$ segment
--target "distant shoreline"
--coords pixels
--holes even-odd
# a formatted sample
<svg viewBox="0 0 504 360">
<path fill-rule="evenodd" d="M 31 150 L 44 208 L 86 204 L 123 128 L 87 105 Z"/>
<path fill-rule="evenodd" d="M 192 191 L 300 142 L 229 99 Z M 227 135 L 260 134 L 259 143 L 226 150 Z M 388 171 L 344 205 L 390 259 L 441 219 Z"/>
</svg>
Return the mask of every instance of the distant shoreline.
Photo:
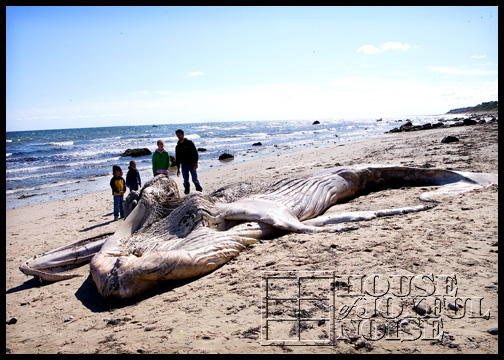
<svg viewBox="0 0 504 360">
<path fill-rule="evenodd" d="M 471 111 L 460 113 L 447 113 L 444 115 L 452 115 L 471 116 L 493 116 L 498 115 L 498 110 L 494 110 L 490 111 L 482 110 L 484 111 Z"/>
<path fill-rule="evenodd" d="M 482 103 L 475 106 L 465 107 L 453 109 L 449 110 L 446 114 L 472 113 L 479 113 L 494 112 L 492 111 L 498 112 L 498 101 L 491 101 L 487 102 L 482 102 Z"/>
</svg>

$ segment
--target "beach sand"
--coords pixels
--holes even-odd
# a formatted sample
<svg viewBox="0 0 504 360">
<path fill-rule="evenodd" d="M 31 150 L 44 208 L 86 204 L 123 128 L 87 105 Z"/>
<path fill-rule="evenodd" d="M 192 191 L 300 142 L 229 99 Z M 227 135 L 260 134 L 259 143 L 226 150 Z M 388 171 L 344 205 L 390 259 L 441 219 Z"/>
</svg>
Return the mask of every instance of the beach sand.
<svg viewBox="0 0 504 360">
<path fill-rule="evenodd" d="M 341 233 L 299 234 L 290 233 L 251 245 L 230 261 L 206 276 L 188 281 L 165 283 L 134 300 L 109 304 L 102 300 L 90 276 L 87 264 L 76 270 L 82 277 L 44 285 L 18 271 L 19 264 L 32 256 L 83 239 L 114 231 L 120 223 L 112 221 L 113 200 L 110 190 L 61 200 L 6 210 L 6 321 L 16 318 L 17 322 L 6 325 L 6 352 L 11 353 L 360 353 L 497 353 L 498 336 L 487 331 L 498 326 L 498 185 L 492 186 L 447 198 L 431 210 L 399 216 L 384 217 L 361 223 L 358 229 Z M 458 305 L 466 301 L 465 312 L 441 309 L 443 337 L 433 340 L 435 334 L 429 322 L 422 331 L 413 320 L 402 324 L 399 339 L 419 339 L 412 341 L 377 340 L 355 337 L 337 341 L 335 346 L 314 346 L 312 340 L 327 339 L 335 320 L 302 323 L 301 342 L 296 342 L 296 322 L 268 322 L 269 339 L 265 335 L 265 286 L 261 281 L 262 271 L 286 271 L 294 275 L 312 271 L 360 276 L 378 274 L 384 279 L 391 275 L 456 275 Z M 377 139 L 319 148 L 221 167 L 199 172 L 200 181 L 206 194 L 235 181 L 268 181 L 310 173 L 320 169 L 366 163 L 429 167 L 478 172 L 498 173 L 498 123 L 386 134 Z M 372 193 L 333 207 L 327 213 L 420 205 L 419 195 L 425 188 L 403 188 Z M 281 314 L 294 309 L 291 301 L 269 301 L 270 315 Z M 318 290 L 331 298 L 330 279 L 320 279 Z M 296 281 L 285 281 L 286 293 L 296 293 Z M 440 140 L 447 135 L 456 135 L 460 142 L 444 144 Z M 315 302 L 306 300 L 301 306 L 312 309 Z M 322 315 L 308 312 L 305 317 L 326 316 L 323 310 Z M 336 299 L 350 304 L 356 298 Z M 263 346 L 273 344 L 272 340 L 295 340 L 275 342 L 281 346 Z M 444 283 L 438 282 L 440 292 L 444 291 Z M 183 189 L 181 178 L 177 178 L 179 189 Z M 426 300 L 433 301 L 440 298 L 432 295 Z M 409 307 L 404 314 L 414 315 Z"/>
</svg>

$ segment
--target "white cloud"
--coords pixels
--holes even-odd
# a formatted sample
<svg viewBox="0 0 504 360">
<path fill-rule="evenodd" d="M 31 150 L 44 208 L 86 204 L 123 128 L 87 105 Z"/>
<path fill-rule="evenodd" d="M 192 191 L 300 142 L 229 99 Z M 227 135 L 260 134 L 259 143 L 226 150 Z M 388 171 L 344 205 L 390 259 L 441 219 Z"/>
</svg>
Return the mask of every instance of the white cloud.
<svg viewBox="0 0 504 360">
<path fill-rule="evenodd" d="M 499 73 L 495 70 L 473 69 L 469 69 L 462 67 L 457 68 L 453 67 L 440 67 L 428 66 L 428 69 L 432 71 L 446 74 L 451 75 L 475 76 L 488 75 L 496 75 Z"/>
<path fill-rule="evenodd" d="M 378 48 L 372 45 L 364 45 L 357 49 L 357 52 L 363 52 L 366 54 L 373 54 L 381 52 Z"/>
<path fill-rule="evenodd" d="M 397 50 L 395 49 L 403 50 L 407 51 L 410 47 L 410 45 L 408 43 L 402 44 L 399 42 L 387 42 L 380 46 L 380 48 L 382 51 L 391 50 Z"/>
<path fill-rule="evenodd" d="M 200 76 L 204 75 L 204 73 L 200 71 L 194 71 L 196 72 L 192 72 L 188 73 L 188 76 Z"/>
<path fill-rule="evenodd" d="M 397 42 L 387 42 L 379 46 L 379 48 L 373 45 L 366 44 L 357 49 L 357 52 L 363 52 L 366 54 L 372 54 L 384 52 L 388 50 L 404 50 L 404 51 L 408 50 L 411 46 L 407 43 L 401 44 L 403 43 Z"/>
<path fill-rule="evenodd" d="M 472 56 L 471 57 L 471 58 L 476 59 L 481 59 L 486 58 L 487 55 L 474 55 Z"/>
</svg>

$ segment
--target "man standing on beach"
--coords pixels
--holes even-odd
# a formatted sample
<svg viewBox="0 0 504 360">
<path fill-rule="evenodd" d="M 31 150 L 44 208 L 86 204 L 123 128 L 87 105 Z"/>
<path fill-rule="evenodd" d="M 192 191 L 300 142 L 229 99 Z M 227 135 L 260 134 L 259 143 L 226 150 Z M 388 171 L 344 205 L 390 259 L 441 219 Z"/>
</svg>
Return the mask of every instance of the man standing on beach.
<svg viewBox="0 0 504 360">
<path fill-rule="evenodd" d="M 154 153 L 152 159 L 153 175 L 155 176 L 160 174 L 164 174 L 168 175 L 170 167 L 170 157 L 168 153 L 164 148 L 164 144 L 163 140 L 158 140 L 157 143 L 158 149 Z"/>
<path fill-rule="evenodd" d="M 191 140 L 184 138 L 184 130 L 178 129 L 175 133 L 179 140 L 176 145 L 175 154 L 177 165 L 177 176 L 180 176 L 180 167 L 182 167 L 182 173 L 184 181 L 183 184 L 185 189 L 184 192 L 186 195 L 190 193 L 189 172 L 196 189 L 196 190 L 201 192 L 202 188 L 198 180 L 196 169 L 198 168 L 198 153 L 194 144 Z"/>
</svg>

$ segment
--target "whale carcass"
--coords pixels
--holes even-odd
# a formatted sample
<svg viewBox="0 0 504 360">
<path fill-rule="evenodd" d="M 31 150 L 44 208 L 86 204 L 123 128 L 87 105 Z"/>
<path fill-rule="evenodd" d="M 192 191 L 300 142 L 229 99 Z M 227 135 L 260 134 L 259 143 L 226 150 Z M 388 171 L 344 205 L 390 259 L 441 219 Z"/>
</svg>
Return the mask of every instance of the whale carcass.
<svg viewBox="0 0 504 360">
<path fill-rule="evenodd" d="M 380 216 L 394 215 L 426 210 L 434 206 L 436 201 L 447 193 L 459 193 L 498 182 L 497 174 L 462 172 L 439 169 L 429 169 L 398 166 L 365 165 L 322 170 L 302 177 L 282 179 L 271 184 L 253 183 L 243 183 L 226 186 L 208 195 L 197 193 L 180 199 L 176 183 L 167 176 L 157 176 L 146 184 L 142 190 L 137 206 L 113 234 L 101 238 L 87 239 L 31 258 L 19 267 L 22 272 L 51 282 L 75 276 L 66 272 L 72 266 L 89 260 L 92 277 L 101 295 L 106 298 L 110 297 L 127 298 L 143 292 L 162 281 L 189 278 L 206 274 L 230 260 L 244 248 L 262 238 L 271 237 L 279 230 L 302 233 L 337 232 L 356 227 L 335 225 L 342 222 L 367 220 Z M 320 216 L 331 206 L 370 192 L 402 186 L 440 186 L 423 194 L 419 198 L 427 202 L 423 205 L 411 207 L 348 213 L 330 216 Z"/>
</svg>

